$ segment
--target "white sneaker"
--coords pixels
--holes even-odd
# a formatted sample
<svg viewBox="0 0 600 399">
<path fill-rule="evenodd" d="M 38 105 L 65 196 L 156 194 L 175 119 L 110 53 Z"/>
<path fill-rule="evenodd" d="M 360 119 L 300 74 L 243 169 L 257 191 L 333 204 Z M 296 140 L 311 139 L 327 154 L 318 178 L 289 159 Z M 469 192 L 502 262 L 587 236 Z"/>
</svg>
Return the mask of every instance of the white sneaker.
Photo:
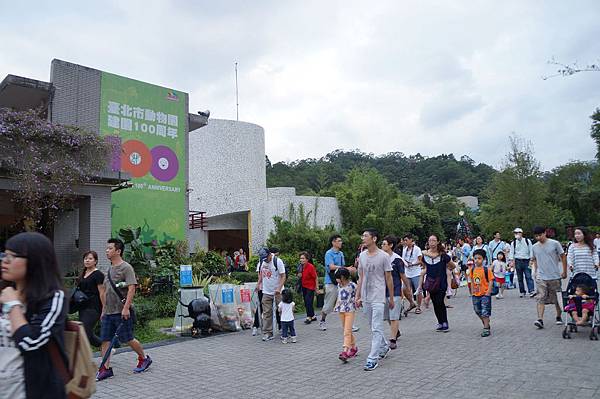
<svg viewBox="0 0 600 399">
<path fill-rule="evenodd" d="M 327 330 L 326 323 L 325 321 L 320 321 L 319 324 L 319 328 L 321 331 L 325 331 Z"/>
<path fill-rule="evenodd" d="M 281 339 L 281 343 L 283 344 L 287 344 L 288 342 L 288 338 L 286 337 L 284 338 L 283 336 Z"/>
<path fill-rule="evenodd" d="M 497 297 L 495 298 L 499 299 L 503 299 L 503 295 L 499 294 L 495 296 Z"/>
<path fill-rule="evenodd" d="M 252 336 L 256 336 L 257 334 L 258 329 L 256 327 L 252 327 Z"/>
<path fill-rule="evenodd" d="M 296 336 L 292 336 L 291 338 L 291 342 L 293 343 L 297 343 L 297 338 Z"/>
<path fill-rule="evenodd" d="M 352 328 L 352 332 L 357 332 L 361 329 L 358 327 L 353 325 Z"/>
</svg>

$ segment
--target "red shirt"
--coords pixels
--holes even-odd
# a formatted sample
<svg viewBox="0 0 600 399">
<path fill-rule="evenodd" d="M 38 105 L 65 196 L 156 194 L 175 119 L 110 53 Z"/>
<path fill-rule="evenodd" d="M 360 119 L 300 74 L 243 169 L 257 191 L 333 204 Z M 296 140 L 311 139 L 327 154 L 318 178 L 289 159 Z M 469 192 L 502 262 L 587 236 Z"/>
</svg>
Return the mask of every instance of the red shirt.
<svg viewBox="0 0 600 399">
<path fill-rule="evenodd" d="M 315 267 L 313 264 L 307 262 L 303 268 L 302 275 L 301 279 L 302 287 L 311 290 L 316 290 L 316 281 L 317 275 Z"/>
</svg>

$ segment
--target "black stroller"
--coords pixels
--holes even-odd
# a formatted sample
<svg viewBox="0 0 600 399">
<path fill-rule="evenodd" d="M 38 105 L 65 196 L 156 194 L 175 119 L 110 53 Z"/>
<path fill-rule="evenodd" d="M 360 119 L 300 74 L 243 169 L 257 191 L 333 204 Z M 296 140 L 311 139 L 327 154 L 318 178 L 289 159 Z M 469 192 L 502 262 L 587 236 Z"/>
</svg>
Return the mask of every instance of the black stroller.
<svg viewBox="0 0 600 399">
<path fill-rule="evenodd" d="M 570 300 L 569 296 L 575 295 L 576 287 L 581 286 L 588 287 L 589 291 L 588 300 L 592 301 L 594 310 L 589 316 L 588 322 L 591 327 L 590 336 L 590 340 L 598 340 L 599 334 L 600 319 L 599 298 L 597 283 L 591 276 L 586 273 L 576 273 L 570 280 L 565 291 L 562 292 L 563 307 L 565 327 L 561 336 L 565 339 L 571 339 L 571 333 L 578 332 L 578 327 L 568 311 L 565 310 Z M 576 310 L 581 318 L 582 306 L 582 297 L 575 297 Z"/>
</svg>

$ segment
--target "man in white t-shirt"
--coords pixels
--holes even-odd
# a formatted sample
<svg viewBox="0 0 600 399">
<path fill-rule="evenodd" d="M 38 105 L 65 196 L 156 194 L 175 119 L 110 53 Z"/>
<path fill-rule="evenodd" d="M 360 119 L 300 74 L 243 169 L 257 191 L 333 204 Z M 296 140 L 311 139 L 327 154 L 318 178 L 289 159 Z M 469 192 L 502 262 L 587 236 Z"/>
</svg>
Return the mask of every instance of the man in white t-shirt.
<svg viewBox="0 0 600 399">
<path fill-rule="evenodd" d="M 276 309 L 281 300 L 281 293 L 286 279 L 285 266 L 282 260 L 277 258 L 266 248 L 261 248 L 258 253 L 260 259 L 257 266 L 258 276 L 257 290 L 262 290 L 262 299 L 261 303 L 263 311 L 262 316 L 263 323 L 262 328 L 263 336 L 262 341 L 268 341 L 273 339 L 273 305 L 274 301 Z"/>
<path fill-rule="evenodd" d="M 417 304 L 415 305 L 413 298 L 414 293 L 418 292 L 419 280 L 422 269 L 421 265 L 422 253 L 421 249 L 414 243 L 414 237 L 410 233 L 405 235 L 403 239 L 404 245 L 402 252 L 402 259 L 406 262 L 405 273 L 410 283 L 410 285 L 403 287 L 404 296 L 409 299 L 410 305 L 408 309 L 404 313 L 405 317 L 412 309 L 416 308 L 415 313 L 420 315 L 421 311 L 421 305 L 423 297 L 421 293 L 418 293 L 416 298 Z"/>
<path fill-rule="evenodd" d="M 390 310 L 394 310 L 395 304 L 393 295 L 386 299 L 386 286 L 389 293 L 393 292 L 392 266 L 388 254 L 377 247 L 378 233 L 375 229 L 366 229 L 361 237 L 368 250 L 362 252 L 359 257 L 359 277 L 355 300 L 358 308 L 364 305 L 364 312 L 367 317 L 372 333 L 371 349 L 364 367 L 364 371 L 371 371 L 378 367 L 378 361 L 387 357 L 390 348 L 384 334 L 383 327 L 384 312 L 386 301 Z"/>
<path fill-rule="evenodd" d="M 596 233 L 594 241 L 593 241 L 595 249 L 599 256 L 600 258 L 600 233 Z"/>
</svg>

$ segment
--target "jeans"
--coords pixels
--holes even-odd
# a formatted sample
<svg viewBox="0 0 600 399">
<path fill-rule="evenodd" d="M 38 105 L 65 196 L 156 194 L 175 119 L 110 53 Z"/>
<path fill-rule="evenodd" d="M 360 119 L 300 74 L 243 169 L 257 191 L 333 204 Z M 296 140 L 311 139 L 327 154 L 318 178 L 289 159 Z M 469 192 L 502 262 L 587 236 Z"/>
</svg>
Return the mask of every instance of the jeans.
<svg viewBox="0 0 600 399">
<path fill-rule="evenodd" d="M 515 259 L 515 266 L 517 274 L 518 281 L 520 293 L 525 294 L 525 288 L 523 278 L 525 276 L 526 283 L 527 285 L 527 289 L 529 293 L 534 293 L 534 283 L 532 277 L 531 270 L 529 267 L 529 259 Z"/>
<path fill-rule="evenodd" d="M 372 336 L 371 349 L 366 361 L 376 363 L 379 359 L 379 355 L 388 350 L 388 343 L 384 334 L 383 320 L 385 303 L 363 303 L 364 311 L 367 317 L 368 323 L 371 328 Z"/>
<path fill-rule="evenodd" d="M 278 307 L 278 305 L 281 301 L 281 294 L 271 295 L 263 293 L 262 300 L 262 309 L 263 307 L 262 318 L 263 322 L 262 331 L 263 333 L 268 335 L 273 336 L 273 306 Z M 276 312 L 276 319 L 279 328 L 281 325 L 279 313 L 280 312 Z"/>
<path fill-rule="evenodd" d="M 295 337 L 296 335 L 294 324 L 294 320 L 290 321 L 281 321 L 282 329 L 282 338 L 287 338 L 288 336 Z"/>
<path fill-rule="evenodd" d="M 315 316 L 314 310 L 314 306 L 313 304 L 315 291 L 302 287 L 302 292 L 305 306 L 307 315 L 307 318 L 311 318 Z"/>
<path fill-rule="evenodd" d="M 344 350 L 347 350 L 356 347 L 356 341 L 352 331 L 355 316 L 355 312 L 341 312 L 339 313 L 342 325 L 344 336 L 343 342 L 343 346 Z"/>
<path fill-rule="evenodd" d="M 97 309 L 91 308 L 87 308 L 79 310 L 79 321 L 83 324 L 89 343 L 94 346 L 100 347 L 102 341 L 94 333 L 94 329 L 96 325 L 100 318 L 100 314 Z"/>
<path fill-rule="evenodd" d="M 446 292 L 443 290 L 439 289 L 436 293 L 430 294 L 435 314 L 439 324 L 448 323 L 447 314 L 447 309 L 444 300 Z"/>
</svg>

